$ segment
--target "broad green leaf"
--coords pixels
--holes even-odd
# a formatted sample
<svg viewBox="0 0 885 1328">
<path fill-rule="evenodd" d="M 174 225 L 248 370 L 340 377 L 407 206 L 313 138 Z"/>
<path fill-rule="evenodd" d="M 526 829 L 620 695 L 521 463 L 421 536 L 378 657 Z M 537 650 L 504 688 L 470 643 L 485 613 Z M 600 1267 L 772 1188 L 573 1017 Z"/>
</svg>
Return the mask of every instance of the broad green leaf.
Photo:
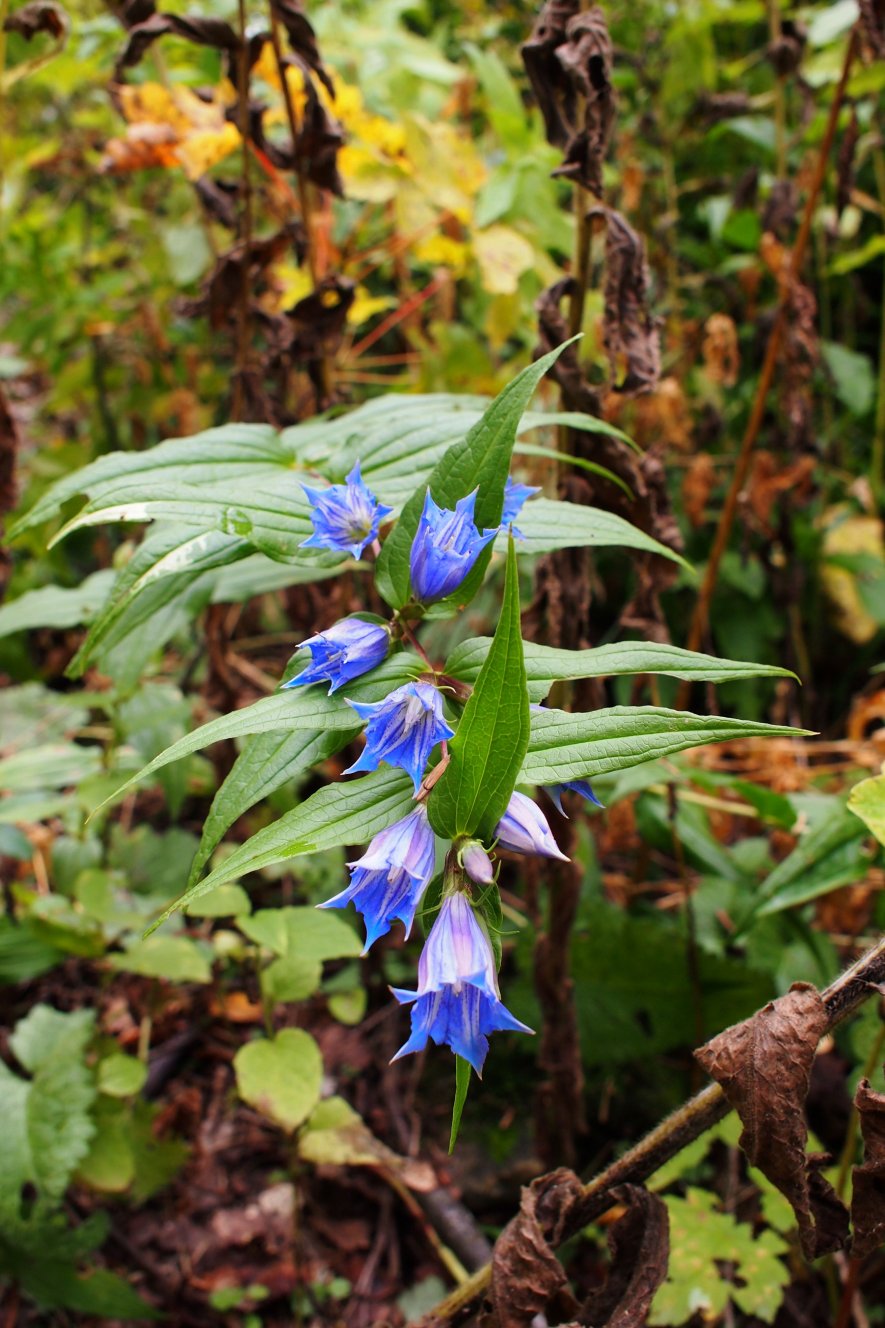
<svg viewBox="0 0 885 1328">
<path fill-rule="evenodd" d="M 25 749 L 0 760 L 0 789 L 18 793 L 50 789 L 60 789 L 78 783 L 101 768 L 101 749 L 95 746 L 89 747 L 73 743 L 54 743 Z"/>
<path fill-rule="evenodd" d="M 720 682 L 759 676 L 796 676 L 788 670 L 776 666 L 723 659 L 682 649 L 673 645 L 644 642 L 620 642 L 580 651 L 570 651 L 524 641 L 523 648 L 530 701 L 542 701 L 555 681 L 629 674 L 659 674 L 689 680 Z M 455 648 L 445 664 L 445 673 L 469 683 L 473 683 L 488 653 L 491 638 L 481 637 L 465 641 Z"/>
<path fill-rule="evenodd" d="M 779 863 L 757 889 L 746 916 L 739 920 L 737 931 L 741 931 L 756 917 L 777 912 L 864 876 L 869 860 L 861 855 L 864 833 L 856 817 L 842 801 L 838 799 L 824 817 L 804 833 L 791 853 Z"/>
<path fill-rule="evenodd" d="M 614 484 L 624 492 L 628 498 L 633 499 L 633 491 L 625 481 L 609 469 L 599 464 L 552 447 L 523 443 L 518 440 L 514 448 L 514 454 L 525 455 L 549 459 L 581 469 L 598 476 Z"/>
<path fill-rule="evenodd" d="M 258 476 L 264 475 L 269 479 L 278 474 L 282 459 L 277 434 L 267 425 L 233 424 L 180 439 L 170 439 L 146 451 L 134 452 L 115 451 L 73 472 L 57 482 L 10 528 L 9 537 L 15 539 L 22 531 L 55 516 L 66 501 L 80 493 L 96 500 L 123 489 L 134 491 L 141 482 L 174 475 L 175 481 L 194 486 L 219 482 L 226 478 L 231 484 L 250 483 Z M 291 453 L 285 464 L 291 465 Z"/>
<path fill-rule="evenodd" d="M 412 806 L 413 785 L 406 773 L 386 768 L 355 780 L 328 785 L 320 789 L 300 805 L 238 847 L 212 872 L 200 882 L 188 888 L 180 899 L 166 909 L 154 925 L 158 926 L 178 908 L 183 907 L 221 884 L 247 873 L 318 850 L 367 841 L 377 833 L 408 813 Z"/>
<path fill-rule="evenodd" d="M 238 920 L 239 929 L 253 941 L 280 956 L 305 956 L 321 962 L 334 959 L 356 957 L 361 953 L 362 946 L 352 926 L 333 913 L 304 906 L 287 906 L 282 908 L 262 909 Z"/>
<path fill-rule="evenodd" d="M 218 886 L 202 899 L 193 903 L 186 911 L 189 916 L 205 918 L 232 917 L 238 915 L 247 916 L 251 906 L 248 894 L 239 885 L 230 884 Z"/>
<path fill-rule="evenodd" d="M 518 545 L 521 553 L 536 555 L 570 547 L 612 547 L 631 548 L 654 553 L 674 561 L 691 570 L 690 566 L 681 555 L 650 537 L 622 518 L 610 512 L 574 503 L 539 498 L 528 501 L 518 517 L 518 525 L 523 538 Z"/>
<path fill-rule="evenodd" d="M 521 635 L 518 576 L 514 541 L 511 534 L 501 612 L 496 632 L 455 734 L 449 744 L 450 762 L 428 798 L 428 814 L 433 827 L 440 836 L 451 838 L 467 833 L 490 841 L 513 791 L 529 738 L 529 706 Z"/>
<path fill-rule="evenodd" d="M 190 870 L 188 886 L 198 878 L 215 848 L 231 825 L 246 811 L 283 785 L 297 778 L 341 749 L 359 733 L 359 726 L 349 729 L 333 728 L 279 733 L 275 730 L 250 736 L 224 782 L 216 794 L 204 824 L 201 841 Z"/>
<path fill-rule="evenodd" d="M 681 1325 L 700 1316 L 707 1323 L 720 1318 L 732 1300 L 744 1315 L 772 1324 L 791 1280 L 789 1266 L 778 1256 L 789 1254 L 789 1244 L 771 1230 L 755 1232 L 751 1224 L 737 1221 L 733 1214 L 718 1211 L 716 1194 L 690 1186 L 684 1197 L 669 1195 L 665 1197 L 670 1221 L 670 1260 L 667 1279 L 656 1292 L 648 1321 L 652 1325 Z M 721 1266 L 724 1250 L 733 1269 L 727 1276 Z"/>
<path fill-rule="evenodd" d="M 316 959 L 297 955 L 290 957 L 282 957 L 275 960 L 262 971 L 260 979 L 262 994 L 265 1000 L 271 1003 L 304 1001 L 313 995 L 320 987 L 322 975 L 322 966 Z"/>
<path fill-rule="evenodd" d="M 398 609 L 408 602 L 410 594 L 409 556 L 419 524 L 427 487 L 439 506 L 453 509 L 456 502 L 479 487 L 474 518 L 479 529 L 495 527 L 500 523 L 504 489 L 519 422 L 540 380 L 562 351 L 562 345 L 521 372 L 499 395 L 463 440 L 453 445 L 436 465 L 425 483 L 420 484 L 404 507 L 397 523 L 385 542 L 378 562 L 376 578 L 379 591 L 393 608 Z M 458 602 L 468 602 L 482 580 L 490 555 L 487 547 L 458 591 Z"/>
<path fill-rule="evenodd" d="M 315 1040 L 303 1030 L 289 1028 L 281 1031 L 272 1039 L 260 1039 L 242 1046 L 233 1058 L 239 1094 L 248 1103 L 288 1132 L 293 1131 L 306 1120 L 319 1101 L 322 1078 L 322 1058 Z"/>
<path fill-rule="evenodd" d="M 320 684 L 303 688 L 279 691 L 248 706 L 208 722 L 168 747 L 116 790 L 111 798 L 116 801 L 130 788 L 169 764 L 219 741 L 260 733 L 294 732 L 308 730 L 313 736 L 320 727 L 325 731 L 336 729 L 348 734 L 355 730 L 355 713 L 342 696 L 328 694 Z M 348 687 L 348 696 L 362 702 L 383 699 L 393 688 L 416 677 L 423 667 L 416 656 L 400 652 Z"/>
<path fill-rule="evenodd" d="M 575 714 L 553 709 L 532 713 L 530 739 L 519 781 L 528 784 L 553 784 L 610 773 L 698 746 L 751 737 L 806 736 L 808 731 L 751 721 L 710 716 L 698 716 L 685 712 L 654 707 L 629 707 L 617 706 L 586 714 Z"/>
<path fill-rule="evenodd" d="M 864 822 L 880 843 L 885 844 L 885 774 L 860 781 L 851 791 L 847 805 L 850 811 Z"/>
<path fill-rule="evenodd" d="M 0 638 L 21 631 L 42 627 L 60 629 L 73 627 L 90 621 L 98 615 L 107 598 L 115 579 L 113 570 L 102 570 L 91 575 L 77 587 L 67 589 L 56 586 L 47 586 L 27 592 L 16 599 L 0 606 Z"/>
<path fill-rule="evenodd" d="M 118 970 L 176 982 L 188 982 L 207 983 L 211 978 L 211 968 L 204 954 L 191 939 L 185 936 L 167 937 L 150 936 L 133 944 L 123 953 L 109 955 L 108 962 L 111 967 Z"/>
<path fill-rule="evenodd" d="M 147 1076 L 147 1068 L 144 1062 L 132 1056 L 120 1053 L 113 1053 L 98 1063 L 98 1087 L 101 1092 L 113 1097 L 129 1097 L 141 1091 Z"/>
</svg>

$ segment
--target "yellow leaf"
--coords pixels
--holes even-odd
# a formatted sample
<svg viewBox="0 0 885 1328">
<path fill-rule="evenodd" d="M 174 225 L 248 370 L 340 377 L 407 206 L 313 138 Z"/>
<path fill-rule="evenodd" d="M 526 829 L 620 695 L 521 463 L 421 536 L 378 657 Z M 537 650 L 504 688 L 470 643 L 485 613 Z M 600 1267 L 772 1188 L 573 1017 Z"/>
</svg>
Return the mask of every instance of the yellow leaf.
<svg viewBox="0 0 885 1328">
<path fill-rule="evenodd" d="M 502 295 L 514 294 L 518 288 L 519 277 L 533 265 L 534 251 L 530 243 L 521 235 L 511 228 L 501 225 L 493 225 L 476 235 L 474 245 L 477 259 L 479 263 L 483 288 L 491 294 Z"/>
<path fill-rule="evenodd" d="M 828 564 L 826 559 L 834 555 L 870 554 L 882 563 L 885 575 L 885 539 L 882 521 L 877 517 L 851 514 L 846 516 L 850 509 L 841 506 L 828 509 L 823 518 L 826 527 L 823 544 L 824 559 L 821 572 L 822 584 L 834 610 L 835 625 L 841 633 L 854 643 L 862 645 L 870 641 L 880 629 L 880 625 L 865 607 L 859 594 L 857 576 L 849 569 Z"/>
<path fill-rule="evenodd" d="M 212 167 L 236 150 L 240 146 L 241 136 L 234 124 L 227 123 L 219 130 L 203 130 L 188 135 L 175 147 L 175 154 L 190 181 L 196 180 Z"/>
<path fill-rule="evenodd" d="M 440 233 L 435 233 L 417 241 L 413 251 L 416 261 L 434 266 L 449 268 L 455 277 L 463 276 L 469 262 L 470 252 L 467 244 Z"/>
<path fill-rule="evenodd" d="M 382 312 L 395 306 L 397 300 L 391 296 L 373 296 L 361 285 L 356 291 L 353 303 L 348 313 L 347 321 L 352 327 L 357 327 L 366 322 L 376 314 Z"/>
</svg>

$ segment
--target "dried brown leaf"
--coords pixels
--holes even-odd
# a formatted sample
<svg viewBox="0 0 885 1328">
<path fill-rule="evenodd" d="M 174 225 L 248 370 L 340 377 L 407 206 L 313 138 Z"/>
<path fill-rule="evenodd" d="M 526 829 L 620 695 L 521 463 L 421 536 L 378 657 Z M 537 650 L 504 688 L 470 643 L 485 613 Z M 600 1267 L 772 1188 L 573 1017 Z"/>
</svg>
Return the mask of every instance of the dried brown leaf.
<svg viewBox="0 0 885 1328">
<path fill-rule="evenodd" d="M 852 1254 L 858 1258 L 863 1258 L 885 1242 L 885 1095 L 874 1091 L 867 1080 L 863 1079 L 858 1086 L 855 1098 L 864 1146 L 864 1162 L 853 1168 L 852 1181 L 851 1217 L 853 1230 Z"/>
<path fill-rule="evenodd" d="M 292 50 L 301 63 L 316 73 L 331 95 L 334 96 L 334 86 L 322 62 L 314 30 L 307 17 L 299 0 L 271 0 L 271 9 L 286 31 Z"/>
<path fill-rule="evenodd" d="M 716 481 L 716 470 L 712 457 L 707 453 L 699 453 L 692 460 L 684 476 L 682 486 L 683 507 L 692 527 L 697 529 L 707 520 L 706 507 Z"/>
<path fill-rule="evenodd" d="M 218 19 L 193 16 L 185 17 L 151 11 L 148 16 L 129 28 L 127 43 L 117 62 L 117 75 L 126 68 L 138 63 L 152 44 L 161 36 L 171 34 L 196 43 L 235 54 L 240 48 L 239 38 L 230 24 Z"/>
<path fill-rule="evenodd" d="M 803 1253 L 811 1259 L 845 1246 L 848 1232 L 848 1212 L 819 1170 L 826 1160 L 819 1155 L 806 1155 L 807 1127 L 803 1110 L 817 1045 L 827 1026 L 827 1013 L 818 990 L 809 984 L 797 983 L 787 993 L 740 1024 L 725 1030 L 695 1053 L 701 1065 L 722 1087 L 730 1103 L 738 1112 L 744 1127 L 740 1142 L 751 1163 L 759 1168 L 786 1196 L 795 1210 Z"/>
<path fill-rule="evenodd" d="M 562 1168 L 537 1179 L 522 1190 L 520 1212 L 506 1227 L 496 1243 L 492 1260 L 491 1291 L 497 1328 L 524 1328 L 547 1304 L 551 1297 L 566 1285 L 566 1275 L 552 1248 L 559 1243 L 582 1196 L 582 1185 L 573 1172 Z"/>
<path fill-rule="evenodd" d="M 656 385 L 660 375 L 660 346 L 657 322 L 650 309 L 648 272 L 643 241 L 620 213 L 608 208 L 605 213 L 607 224 L 605 267 L 603 339 L 609 361 L 612 384 L 619 393 L 633 393 L 649 390 Z M 619 383 L 615 381 L 623 360 L 625 362 L 623 377 Z"/>
<path fill-rule="evenodd" d="M 564 162 L 553 174 L 569 177 L 597 195 L 602 195 L 602 167 L 610 140 L 616 105 L 611 75 L 613 53 L 604 12 L 597 5 L 582 13 L 579 4 L 548 0 L 537 20 L 530 39 L 521 49 L 526 70 L 543 115 L 548 141 L 565 149 Z"/>
<path fill-rule="evenodd" d="M 57 40 L 66 34 L 69 25 L 67 16 L 62 8 L 52 0 L 33 0 L 8 15 L 3 25 L 5 30 L 21 36 L 30 42 L 38 33 L 46 33 Z"/>
<path fill-rule="evenodd" d="M 640 1328 L 645 1322 L 652 1299 L 667 1274 L 669 1251 L 669 1228 L 667 1207 L 662 1199 L 638 1185 L 625 1185 L 611 1190 L 611 1197 L 614 1202 L 626 1205 L 626 1213 L 609 1229 L 608 1240 L 611 1256 L 611 1270 L 604 1286 L 586 1298 L 579 1320 L 598 1328 Z"/>
</svg>

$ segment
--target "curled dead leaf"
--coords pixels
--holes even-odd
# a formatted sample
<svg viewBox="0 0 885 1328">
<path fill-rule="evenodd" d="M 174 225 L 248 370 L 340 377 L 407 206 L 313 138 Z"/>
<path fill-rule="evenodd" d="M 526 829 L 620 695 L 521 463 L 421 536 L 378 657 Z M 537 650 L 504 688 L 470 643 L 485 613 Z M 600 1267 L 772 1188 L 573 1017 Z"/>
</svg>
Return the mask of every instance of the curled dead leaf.
<svg viewBox="0 0 885 1328">
<path fill-rule="evenodd" d="M 7 15 L 3 25 L 5 31 L 16 34 L 29 41 L 39 34 L 44 33 L 58 40 L 66 36 L 69 26 L 69 22 L 65 11 L 52 0 L 33 0 Z"/>
<path fill-rule="evenodd" d="M 638 1328 L 645 1323 L 653 1297 L 667 1275 L 669 1254 L 669 1219 L 665 1201 L 638 1185 L 624 1185 L 611 1190 L 612 1201 L 626 1205 L 626 1210 L 608 1230 L 608 1240 L 611 1256 L 611 1268 L 604 1286 L 586 1298 L 579 1322 L 605 1328 Z"/>
<path fill-rule="evenodd" d="M 576 1174 L 563 1167 L 536 1180 L 522 1190 L 519 1214 L 506 1227 L 496 1243 L 492 1259 L 491 1292 L 497 1328 L 524 1328 L 544 1309 L 551 1297 L 566 1285 L 566 1275 L 552 1248 L 559 1244 L 582 1197 L 582 1186 Z"/>
<path fill-rule="evenodd" d="M 815 1052 L 829 1020 L 819 991 L 809 984 L 796 983 L 790 991 L 743 1022 L 725 1030 L 695 1053 L 700 1064 L 722 1087 L 731 1106 L 737 1110 L 744 1128 L 739 1142 L 747 1156 L 789 1200 L 796 1215 L 803 1253 L 809 1260 L 844 1247 L 848 1233 L 848 1211 L 820 1171 L 827 1158 L 806 1154 L 807 1130 L 804 1109 Z"/>
<path fill-rule="evenodd" d="M 855 1094 L 855 1106 L 858 1112 L 864 1148 L 864 1162 L 853 1168 L 852 1179 L 851 1217 L 853 1230 L 852 1254 L 861 1259 L 885 1243 L 885 1094 L 874 1092 L 867 1079 L 862 1079 Z"/>
</svg>

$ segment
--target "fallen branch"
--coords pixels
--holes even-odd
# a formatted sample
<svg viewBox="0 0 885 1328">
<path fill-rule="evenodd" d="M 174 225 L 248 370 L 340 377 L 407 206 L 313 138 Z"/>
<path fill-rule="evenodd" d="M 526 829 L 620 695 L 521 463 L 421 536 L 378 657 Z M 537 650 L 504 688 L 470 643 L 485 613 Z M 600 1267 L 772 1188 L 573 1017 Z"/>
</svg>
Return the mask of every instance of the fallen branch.
<svg viewBox="0 0 885 1328">
<path fill-rule="evenodd" d="M 560 1244 L 611 1208 L 611 1191 L 624 1183 L 642 1183 L 687 1145 L 726 1116 L 730 1109 L 722 1089 L 714 1084 L 706 1087 L 663 1121 L 630 1150 L 583 1186 L 581 1201 L 570 1213 L 568 1222 L 557 1233 Z M 877 985 L 885 980 L 885 939 L 883 935 L 873 948 L 820 993 L 826 1012 L 826 1032 L 830 1031 L 870 997 L 878 993 Z M 457 1328 L 476 1313 L 490 1288 L 492 1266 L 490 1262 L 453 1291 L 420 1321 L 420 1328 Z"/>
</svg>

